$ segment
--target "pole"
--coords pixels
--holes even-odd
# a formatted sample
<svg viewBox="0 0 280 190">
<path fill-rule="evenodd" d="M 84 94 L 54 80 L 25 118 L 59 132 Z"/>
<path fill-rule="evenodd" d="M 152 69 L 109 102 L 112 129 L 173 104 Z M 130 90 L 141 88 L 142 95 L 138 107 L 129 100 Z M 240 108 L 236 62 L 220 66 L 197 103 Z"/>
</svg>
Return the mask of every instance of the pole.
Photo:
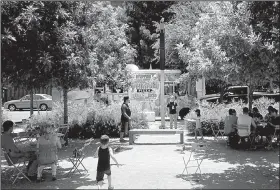
<svg viewBox="0 0 280 190">
<path fill-rule="evenodd" d="M 165 60 L 165 47 L 164 30 L 164 19 L 161 19 L 160 22 L 160 68 L 161 72 L 160 77 L 160 103 L 161 121 L 161 127 L 164 128 L 165 128 L 165 109 L 166 105 L 164 105 L 164 78 Z"/>
</svg>

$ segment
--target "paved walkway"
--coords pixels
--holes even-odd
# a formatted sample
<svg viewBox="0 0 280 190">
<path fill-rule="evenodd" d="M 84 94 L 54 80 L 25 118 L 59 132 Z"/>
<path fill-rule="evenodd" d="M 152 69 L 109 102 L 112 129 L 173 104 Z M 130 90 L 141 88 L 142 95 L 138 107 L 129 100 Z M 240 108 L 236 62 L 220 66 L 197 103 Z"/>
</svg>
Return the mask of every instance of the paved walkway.
<svg viewBox="0 0 280 190">
<path fill-rule="evenodd" d="M 187 150 L 182 155 L 182 145 L 135 145 L 129 146 L 128 143 L 120 144 L 117 139 L 113 139 L 111 143 L 113 147 L 121 146 L 115 155 L 119 163 L 123 165 L 118 168 L 114 165 L 112 167 L 112 178 L 115 189 L 193 189 L 197 188 L 218 189 L 227 189 L 231 188 L 238 189 L 279 189 L 279 151 L 237 151 L 226 147 L 223 140 L 217 142 L 211 137 L 206 137 L 206 142 L 209 146 L 208 152 L 198 153 L 194 155 L 205 158 L 201 165 L 202 175 L 201 180 L 197 180 L 199 176 L 182 174 L 184 166 L 182 158 L 184 156 L 188 157 L 191 151 Z M 9 188 L 36 189 L 40 188 L 57 189 L 97 189 L 95 181 L 97 159 L 92 158 L 92 156 L 98 145 L 97 140 L 87 149 L 88 153 L 83 163 L 89 169 L 89 173 L 75 174 L 70 177 L 65 176 L 72 164 L 66 159 L 71 155 L 74 148 L 82 146 L 83 140 L 70 141 L 71 146 L 58 152 L 60 159 L 58 173 L 58 180 L 54 182 L 50 181 L 51 177 L 50 171 L 46 171 L 47 181 L 42 183 L 29 183 L 23 180 L 13 186 L 7 185 L 5 178 L 5 172 L 2 178 L 2 188 Z M 179 142 L 179 136 L 175 135 L 141 135 L 137 140 L 138 143 L 153 142 L 162 143 Z M 192 137 L 186 137 L 186 144 L 188 146 L 194 142 Z M 107 178 L 103 187 L 103 189 L 107 189 Z M 190 173 L 194 172 L 193 168 Z"/>
</svg>

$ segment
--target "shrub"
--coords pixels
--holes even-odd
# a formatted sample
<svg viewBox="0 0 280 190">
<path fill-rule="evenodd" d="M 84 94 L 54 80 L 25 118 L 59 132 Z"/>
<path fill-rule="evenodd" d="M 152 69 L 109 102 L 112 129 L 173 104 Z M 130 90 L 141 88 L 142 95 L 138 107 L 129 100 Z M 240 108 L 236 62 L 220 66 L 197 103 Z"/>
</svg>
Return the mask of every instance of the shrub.
<svg viewBox="0 0 280 190">
<path fill-rule="evenodd" d="M 187 115 L 186 115 L 184 119 L 191 119 L 195 118 L 195 111 L 198 107 L 201 111 L 201 118 L 202 130 L 205 136 L 206 135 L 212 135 L 211 124 L 213 125 L 215 130 L 219 130 L 218 129 L 219 126 L 221 130 L 222 129 L 224 128 L 224 122 L 225 118 L 228 114 L 228 110 L 231 109 L 235 109 L 237 113 L 237 116 L 242 113 L 243 106 L 244 107 L 248 107 L 248 104 L 243 103 L 242 101 L 234 102 L 230 104 L 220 104 L 212 103 L 204 101 L 200 101 L 202 102 L 198 102 L 198 106 L 194 109 Z M 263 115 L 264 117 L 267 112 L 267 107 L 271 105 L 273 105 L 273 107 L 277 109 L 277 104 L 275 104 L 275 101 L 264 97 L 253 102 L 253 107 L 257 107 L 262 115 Z"/>
<path fill-rule="evenodd" d="M 92 138 L 90 137 L 99 138 L 102 134 L 106 134 L 112 137 L 119 137 L 119 128 L 121 116 L 121 107 L 122 103 L 112 103 L 111 105 L 107 105 L 102 102 L 96 102 L 95 100 L 91 100 L 86 104 L 81 104 L 77 105 L 73 103 L 69 104 L 71 107 L 71 114 L 69 114 L 69 122 L 70 126 L 69 135 L 70 138 Z M 132 124 L 131 128 L 148 128 L 148 125 L 143 113 L 142 114 L 140 108 L 141 108 L 140 104 L 136 103 L 131 103 L 130 108 L 132 112 Z M 81 110 L 81 106 L 83 109 L 85 110 Z M 76 116 L 79 115 L 79 117 Z"/>
</svg>

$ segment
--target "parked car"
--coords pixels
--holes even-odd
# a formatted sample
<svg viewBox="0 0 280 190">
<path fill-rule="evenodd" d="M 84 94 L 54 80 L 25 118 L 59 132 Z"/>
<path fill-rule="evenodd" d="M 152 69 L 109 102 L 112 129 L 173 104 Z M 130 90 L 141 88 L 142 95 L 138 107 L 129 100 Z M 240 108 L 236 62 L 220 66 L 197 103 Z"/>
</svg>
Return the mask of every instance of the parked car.
<svg viewBox="0 0 280 190">
<path fill-rule="evenodd" d="M 225 91 L 223 98 L 224 103 L 231 103 L 233 99 L 234 100 L 236 101 L 243 100 L 246 104 L 248 100 L 248 87 L 246 86 L 229 86 Z M 274 99 L 277 103 L 278 102 L 280 101 L 280 93 L 276 93 L 260 92 L 253 92 L 253 101 L 262 97 L 266 97 L 270 99 Z M 201 100 L 205 100 L 209 102 L 215 102 L 219 101 L 220 97 L 220 94 L 218 93 L 219 94 L 207 95 L 201 98 Z"/>
<path fill-rule="evenodd" d="M 33 108 L 35 108 L 45 111 L 52 108 L 52 96 L 51 96 L 47 94 L 34 94 L 33 97 Z M 18 100 L 12 100 L 4 103 L 4 107 L 5 109 L 9 109 L 10 111 L 14 111 L 18 109 L 30 109 L 30 95 L 25 95 L 25 96 Z"/>
</svg>

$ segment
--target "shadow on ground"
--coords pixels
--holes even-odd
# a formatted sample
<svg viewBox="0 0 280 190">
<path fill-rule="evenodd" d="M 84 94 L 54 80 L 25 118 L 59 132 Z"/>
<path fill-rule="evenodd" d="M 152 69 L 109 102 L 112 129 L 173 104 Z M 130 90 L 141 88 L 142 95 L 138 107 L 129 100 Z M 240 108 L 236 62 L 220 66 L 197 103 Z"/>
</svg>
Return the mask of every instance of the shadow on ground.
<svg viewBox="0 0 280 190">
<path fill-rule="evenodd" d="M 51 170 L 47 168 L 42 172 L 46 177 L 46 181 L 38 184 L 30 183 L 25 179 L 20 179 L 13 185 L 11 185 L 10 176 L 12 173 L 12 167 L 8 167 L 5 159 L 3 155 L 1 155 L 1 183 L 3 189 L 10 189 L 19 188 L 30 189 L 35 188 L 42 187 L 46 189 L 58 189 L 62 188 L 67 189 L 75 189 L 82 186 L 91 186 L 96 184 L 95 180 L 88 177 L 88 174 L 81 171 L 82 174 L 79 174 L 79 172 L 69 176 L 67 174 L 72 167 L 64 167 L 61 163 L 58 167 L 57 172 L 57 176 L 58 180 L 50 183 L 51 179 Z M 65 160 L 69 161 L 69 157 L 71 157 L 75 148 L 79 149 L 83 147 L 85 143 L 85 140 L 81 140 L 77 139 L 78 140 L 69 140 L 69 146 L 63 148 L 58 152 L 59 162 L 65 161 Z M 124 143 L 120 143 L 118 139 L 110 139 L 110 145 L 113 149 L 116 155 L 123 152 L 131 150 L 133 148 L 128 145 L 128 141 Z M 98 146 L 100 146 L 99 139 L 94 139 L 90 145 L 86 147 L 84 152 L 85 154 L 85 158 L 89 157 L 93 157 L 94 154 Z"/>
<path fill-rule="evenodd" d="M 200 179 L 198 174 L 194 174 L 186 175 L 178 174 L 176 177 L 187 181 L 192 183 L 195 187 L 211 189 L 228 188 L 232 188 L 236 189 L 240 188 L 244 189 L 249 188 L 279 189 L 279 149 L 275 151 L 261 150 L 252 151 L 240 150 L 235 150 L 230 148 L 226 146 L 225 140 L 221 140 L 217 141 L 213 139 L 205 139 L 204 142 L 209 146 L 205 151 L 195 152 L 195 158 L 200 158 L 210 160 L 214 162 L 219 163 L 225 162 L 233 165 L 237 165 L 237 167 L 232 167 L 226 170 L 222 173 L 203 173 L 203 166 L 201 166 L 202 175 Z M 185 150 L 190 151 L 191 144 L 194 142 L 194 139 L 188 139 L 188 141 L 185 145 Z M 183 146 L 179 146 L 176 150 L 178 153 L 182 154 Z"/>
</svg>

